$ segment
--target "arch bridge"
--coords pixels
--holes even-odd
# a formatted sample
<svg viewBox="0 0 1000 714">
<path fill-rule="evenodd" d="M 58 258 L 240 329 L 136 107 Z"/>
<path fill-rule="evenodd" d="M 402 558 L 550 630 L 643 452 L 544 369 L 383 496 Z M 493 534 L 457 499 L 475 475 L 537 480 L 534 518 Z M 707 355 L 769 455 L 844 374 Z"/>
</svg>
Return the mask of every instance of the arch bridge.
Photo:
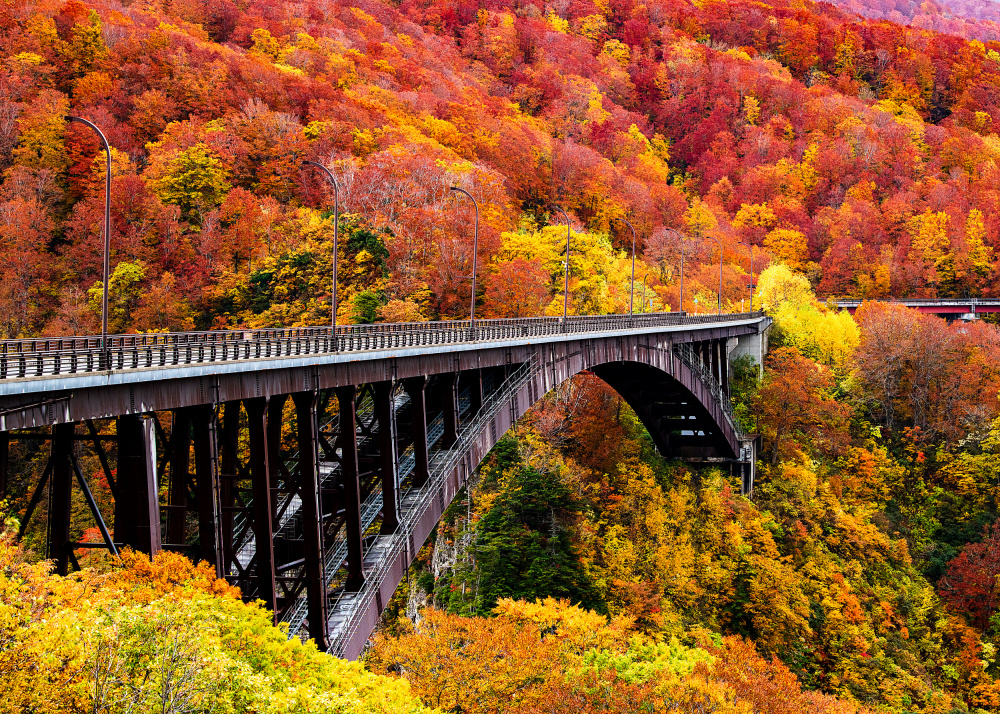
<svg viewBox="0 0 1000 714">
<path fill-rule="evenodd" d="M 75 567 L 82 548 L 131 548 L 152 554 L 167 548 L 213 564 L 218 576 L 240 587 L 246 599 L 261 599 L 293 635 L 307 636 L 333 654 L 353 659 L 360 655 L 385 605 L 445 509 L 498 439 L 546 392 L 585 369 L 601 377 L 633 407 L 662 454 L 691 461 L 716 462 L 740 470 L 746 492 L 753 487 L 754 440 L 739 430 L 728 395 L 730 357 L 748 353 L 761 363 L 771 320 L 759 313 L 700 316 L 660 314 L 518 319 L 306 328 L 112 336 L 104 346 L 98 337 L 0 341 L 0 494 L 7 488 L 14 454 L 43 458 L 44 468 L 25 496 L 22 533 L 47 497 L 47 554 L 62 574 Z M 101 513 L 79 460 L 85 448 L 100 465 L 114 499 L 113 514 Z M 74 542 L 73 514 L 87 508 L 103 536 L 99 542 Z"/>
</svg>

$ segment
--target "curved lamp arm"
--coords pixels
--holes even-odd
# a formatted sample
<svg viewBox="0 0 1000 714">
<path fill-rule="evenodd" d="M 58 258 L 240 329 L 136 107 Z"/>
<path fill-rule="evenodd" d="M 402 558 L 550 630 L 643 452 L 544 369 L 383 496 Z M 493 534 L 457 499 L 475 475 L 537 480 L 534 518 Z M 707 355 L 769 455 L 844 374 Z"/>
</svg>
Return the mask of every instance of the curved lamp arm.
<svg viewBox="0 0 1000 714">
<path fill-rule="evenodd" d="M 70 123 L 78 123 L 87 126 L 98 135 L 105 151 L 107 160 L 105 182 L 105 203 L 103 239 L 103 286 L 102 309 L 102 348 L 106 360 L 109 356 L 108 343 L 108 314 L 109 292 L 110 262 L 110 232 L 111 228 L 110 219 L 111 173 L 112 160 L 110 146 L 103 132 L 93 123 L 83 118 L 75 116 L 65 116 L 66 121 Z M 105 367 L 110 369 L 110 363 Z"/>
<path fill-rule="evenodd" d="M 473 202 L 475 209 L 475 220 L 474 243 L 472 259 L 472 278 L 470 306 L 470 326 L 475 329 L 475 310 L 477 279 L 478 251 L 479 223 L 479 215 L 480 211 L 478 203 L 471 193 L 457 186 L 452 186 L 449 190 L 463 194 L 469 198 Z"/>
<path fill-rule="evenodd" d="M 339 189 L 333 173 L 324 165 L 314 161 L 305 160 L 301 163 L 303 168 L 310 167 L 322 171 L 333 188 L 335 199 L 334 212 L 335 224 L 332 269 L 332 314 L 331 321 L 332 335 L 336 349 L 336 334 L 338 303 L 338 278 L 337 274 L 338 262 L 339 222 Z"/>
</svg>

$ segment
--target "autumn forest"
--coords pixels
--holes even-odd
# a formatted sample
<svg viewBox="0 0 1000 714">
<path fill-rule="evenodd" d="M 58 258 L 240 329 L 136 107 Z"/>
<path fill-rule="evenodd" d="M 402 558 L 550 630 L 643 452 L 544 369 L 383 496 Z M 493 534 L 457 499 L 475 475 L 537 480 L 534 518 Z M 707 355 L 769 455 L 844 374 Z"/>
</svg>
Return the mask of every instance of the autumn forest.
<svg viewBox="0 0 1000 714">
<path fill-rule="evenodd" d="M 19 442 L 0 531 L 0 712 L 261 712 L 593 714 L 599 712 L 981 714 L 1000 712 L 1000 336 L 993 318 L 964 323 L 908 310 L 890 298 L 1000 297 L 1000 6 L 987 0 L 396 0 L 0 0 L 0 340 L 94 334 L 101 330 L 105 174 L 111 174 L 110 332 L 133 333 L 330 325 L 332 261 L 338 263 L 338 324 L 464 319 L 474 302 L 479 318 L 562 316 L 566 261 L 571 315 L 649 312 L 765 311 L 773 321 L 764 365 L 745 357 L 731 362 L 729 389 L 736 419 L 762 440 L 752 499 L 727 470 L 665 459 L 630 406 L 594 374 L 580 374 L 546 395 L 500 441 L 449 509 L 391 600 L 361 662 L 339 660 L 289 634 L 207 565 L 173 554 L 81 555 L 82 570 L 60 577 L 44 559 L 45 504 L 30 526 L 20 523 L 45 456 L 37 443 Z M 95 454 L 79 456 L 103 507 L 112 499 Z M 110 166 L 96 134 L 67 115 L 99 125 L 110 145 Z M 845 297 L 866 301 L 853 315 L 836 307 Z M 308 160 L 333 173 L 335 192 Z M 334 256 L 335 197 L 340 218 Z"/>
</svg>

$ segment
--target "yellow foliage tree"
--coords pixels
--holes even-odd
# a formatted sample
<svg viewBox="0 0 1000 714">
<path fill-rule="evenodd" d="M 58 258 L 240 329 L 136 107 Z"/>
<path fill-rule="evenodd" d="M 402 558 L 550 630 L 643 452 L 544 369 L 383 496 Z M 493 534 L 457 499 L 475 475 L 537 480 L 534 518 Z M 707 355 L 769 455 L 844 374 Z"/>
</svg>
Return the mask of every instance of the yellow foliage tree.
<svg viewBox="0 0 1000 714">
<path fill-rule="evenodd" d="M 764 240 L 764 245 L 772 251 L 779 260 L 789 267 L 796 270 L 804 270 L 808 261 L 808 245 L 805 235 L 799 231 L 783 228 L 779 228 L 769 232 Z"/>
</svg>

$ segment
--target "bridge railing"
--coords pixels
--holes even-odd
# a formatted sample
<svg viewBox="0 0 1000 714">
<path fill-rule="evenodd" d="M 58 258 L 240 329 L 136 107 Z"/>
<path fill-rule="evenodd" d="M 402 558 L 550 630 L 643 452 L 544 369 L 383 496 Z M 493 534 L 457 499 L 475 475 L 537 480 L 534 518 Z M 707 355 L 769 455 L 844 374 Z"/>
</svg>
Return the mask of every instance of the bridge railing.
<svg viewBox="0 0 1000 714">
<path fill-rule="evenodd" d="M 992 306 L 1000 304 L 1000 298 L 991 298 L 974 297 L 970 298 L 868 298 L 864 299 L 852 298 L 831 298 L 831 300 L 839 306 L 857 307 L 864 302 L 881 302 L 905 305 L 928 306 L 973 306 L 977 305 Z"/>
<path fill-rule="evenodd" d="M 667 326 L 737 321 L 760 316 L 761 312 L 714 315 L 690 315 L 674 312 L 633 315 L 572 316 L 566 319 L 550 317 L 478 320 L 473 324 L 468 320 L 408 323 L 387 323 L 337 326 L 335 333 L 331 327 L 311 327 L 117 335 L 109 336 L 106 350 L 102 349 L 100 337 L 93 336 L 4 340 L 0 341 L 0 380 L 187 365 L 244 360 L 268 359 L 315 354 L 328 354 L 517 339 L 564 334 L 576 334 Z"/>
<path fill-rule="evenodd" d="M 700 360 L 688 344 L 675 344 L 673 348 L 674 352 L 697 377 L 709 391 L 713 398 L 720 406 L 726 418 L 738 439 L 742 440 L 745 436 L 735 415 L 731 401 L 711 370 Z"/>
</svg>

